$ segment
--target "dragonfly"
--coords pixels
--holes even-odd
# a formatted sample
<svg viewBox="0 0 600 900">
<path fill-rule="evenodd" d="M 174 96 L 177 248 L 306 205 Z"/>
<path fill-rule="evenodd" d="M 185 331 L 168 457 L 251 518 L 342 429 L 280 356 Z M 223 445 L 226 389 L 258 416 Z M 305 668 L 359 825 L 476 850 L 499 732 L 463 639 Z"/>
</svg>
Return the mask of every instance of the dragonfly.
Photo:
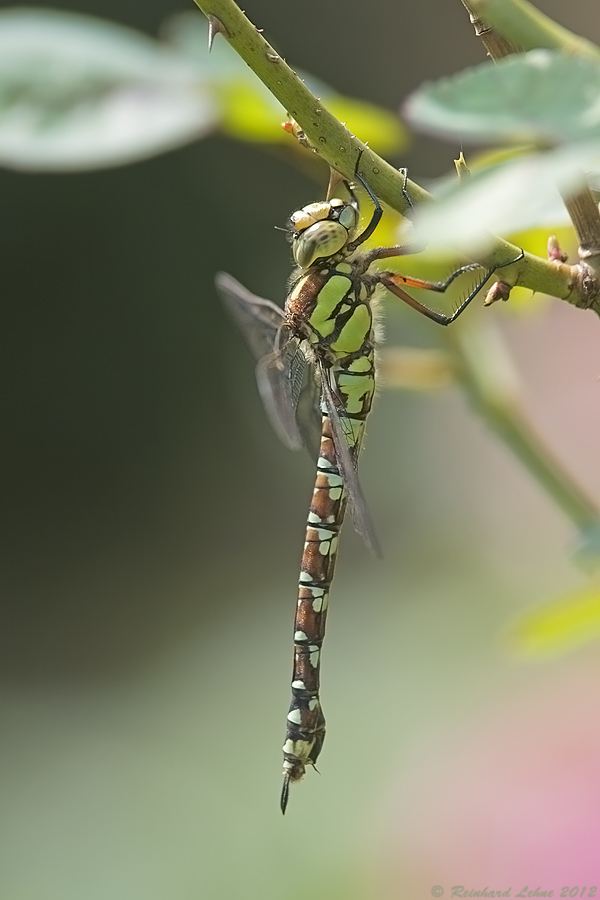
<svg viewBox="0 0 600 900">
<path fill-rule="evenodd" d="M 384 210 L 357 166 L 355 176 L 374 205 L 367 227 L 360 231 L 360 209 L 353 183 L 343 182 L 349 198 L 313 202 L 292 214 L 286 228 L 296 266 L 290 280 L 284 308 L 251 293 L 230 275 L 220 272 L 216 278 L 217 290 L 255 358 L 257 383 L 267 414 L 277 434 L 292 450 L 304 446 L 316 454 L 316 477 L 307 519 L 305 543 L 301 561 L 294 627 L 294 647 L 290 705 L 283 754 L 283 783 L 280 805 L 285 814 L 291 784 L 301 781 L 308 767 L 314 768 L 325 739 L 325 720 L 320 699 L 320 661 L 339 538 L 347 507 L 357 532 L 376 557 L 382 553 L 357 474 L 358 459 L 376 387 L 376 349 L 378 341 L 378 289 L 382 287 L 420 313 L 442 325 L 449 325 L 463 313 L 495 269 L 489 269 L 451 315 L 428 307 L 407 292 L 406 287 L 443 292 L 461 275 L 482 267 L 470 263 L 455 270 L 445 281 L 429 281 L 371 267 L 378 261 L 415 252 L 409 244 L 363 250 L 361 246 L 374 234 Z"/>
</svg>

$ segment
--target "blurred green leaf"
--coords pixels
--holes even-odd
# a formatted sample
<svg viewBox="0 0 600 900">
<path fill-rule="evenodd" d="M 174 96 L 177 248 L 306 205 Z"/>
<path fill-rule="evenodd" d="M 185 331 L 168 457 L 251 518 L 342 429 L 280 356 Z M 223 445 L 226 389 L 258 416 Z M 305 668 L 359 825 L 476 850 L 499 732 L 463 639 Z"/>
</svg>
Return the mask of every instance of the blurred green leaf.
<svg viewBox="0 0 600 900">
<path fill-rule="evenodd" d="M 81 170 L 122 164 L 147 157 L 184 144 L 210 131 L 216 123 L 215 106 L 198 76 L 196 67 L 151 39 L 126 28 L 85 16 L 48 10 L 14 9 L 0 13 L 0 165 L 27 170 Z"/>
<path fill-rule="evenodd" d="M 422 241 L 435 243 L 452 234 L 452 245 L 471 250 L 484 249 L 490 232 L 507 234 L 545 227 L 552 230 L 570 223 L 560 194 L 576 192 L 584 183 L 584 174 L 600 167 L 600 64 L 594 60 L 537 49 L 522 55 L 509 57 L 496 64 L 487 63 L 417 90 L 407 102 L 405 112 L 410 122 L 424 130 L 464 141 L 498 141 L 529 146 L 489 156 L 487 165 L 459 183 L 455 177 L 440 182 L 434 192 L 439 202 L 424 210 L 418 221 L 418 234 Z M 548 148 L 543 152 L 536 152 L 535 146 Z"/>
<path fill-rule="evenodd" d="M 600 583 L 596 582 L 583 589 L 570 593 L 533 611 L 520 615 L 512 624 L 507 633 L 507 644 L 512 653 L 521 658 L 534 660 L 563 654 L 580 645 L 600 638 Z"/>
<path fill-rule="evenodd" d="M 578 542 L 576 550 L 577 558 L 584 568 L 594 570 L 598 568 L 600 557 L 600 520 L 595 519 L 580 530 L 578 537 Z"/>
<path fill-rule="evenodd" d="M 488 62 L 459 74 L 422 87 L 411 96 L 405 105 L 405 114 L 410 122 L 424 130 L 459 140 L 525 142 L 530 141 L 557 144 L 600 136 L 600 63 L 593 60 L 546 50 L 534 50 L 526 54 L 510 56 L 496 63 Z"/>
<path fill-rule="evenodd" d="M 0 165 L 32 171 L 83 170 L 129 163 L 181 146 L 214 130 L 217 125 L 232 136 L 249 141 L 274 142 L 290 141 L 280 126 L 286 113 L 224 40 L 217 40 L 209 57 L 206 20 L 197 12 L 175 16 L 166 23 L 162 33 L 168 43 L 161 43 L 129 29 L 90 17 L 50 10 L 14 9 L 0 13 Z M 331 103 L 352 129 L 359 132 L 383 153 L 396 150 L 404 141 L 404 131 L 395 114 L 339 96 L 324 84 L 306 76 L 312 90 Z"/>
<path fill-rule="evenodd" d="M 554 230 L 560 226 L 569 224 L 569 219 L 560 194 L 576 192 L 585 182 L 584 172 L 600 169 L 600 138 L 590 141 L 573 143 L 545 153 L 522 156 L 473 173 L 471 178 L 458 181 L 455 177 L 438 182 L 433 191 L 438 202 L 420 209 L 415 224 L 419 239 L 425 243 L 446 242 L 451 234 L 453 245 L 473 252 L 477 249 L 484 249 L 490 238 L 489 232 L 505 234 L 542 227 Z"/>
<path fill-rule="evenodd" d="M 221 102 L 222 130 L 231 136 L 242 140 L 289 144 L 290 138 L 281 126 L 286 116 L 285 110 L 260 83 L 245 77 L 223 83 L 218 91 Z M 367 139 L 377 153 L 389 153 L 397 151 L 405 142 L 406 134 L 396 116 L 387 111 L 369 104 L 330 93 L 320 95 L 324 103 L 333 114 L 347 125 L 350 130 L 362 139 Z"/>
<path fill-rule="evenodd" d="M 455 381 L 456 369 L 452 356 L 442 351 L 409 347 L 384 347 L 379 351 L 378 372 L 382 383 L 387 388 L 396 388 L 420 391 L 432 391 L 447 387 Z"/>
</svg>

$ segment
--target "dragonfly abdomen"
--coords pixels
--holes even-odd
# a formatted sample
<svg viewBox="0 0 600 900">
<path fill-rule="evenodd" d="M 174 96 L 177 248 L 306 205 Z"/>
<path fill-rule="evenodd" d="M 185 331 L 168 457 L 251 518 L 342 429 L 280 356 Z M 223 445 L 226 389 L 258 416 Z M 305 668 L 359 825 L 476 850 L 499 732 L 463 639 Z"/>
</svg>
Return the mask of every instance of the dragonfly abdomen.
<svg viewBox="0 0 600 900">
<path fill-rule="evenodd" d="M 346 492 L 336 453 L 329 416 L 324 408 L 322 420 L 322 432 L 315 484 L 309 512 L 299 580 L 298 600 L 294 628 L 294 662 L 292 684 L 292 699 L 287 719 L 286 739 L 284 745 L 284 784 L 281 803 L 283 812 L 287 804 L 290 783 L 302 779 L 307 766 L 315 765 L 325 738 L 325 719 L 320 702 L 320 658 L 325 629 L 330 587 L 334 574 L 339 534 L 343 523 L 346 506 Z M 353 459 L 357 460 L 364 432 L 366 415 L 369 411 L 374 391 L 373 352 L 366 352 L 367 365 L 340 368 L 335 374 L 336 389 L 347 405 L 361 408 L 339 410 L 346 440 Z M 354 402 L 347 402 L 353 396 Z"/>
<path fill-rule="evenodd" d="M 284 745 L 284 787 L 282 795 L 282 810 L 286 807 L 289 784 L 302 779 L 307 766 L 314 765 L 322 747 L 325 735 L 325 720 L 320 704 L 319 694 L 320 678 L 320 656 L 325 630 L 330 585 L 334 574 L 339 532 L 343 521 L 345 509 L 345 494 L 343 480 L 339 470 L 328 415 L 324 413 L 316 478 L 309 512 L 299 580 L 298 598 L 294 628 L 294 661 L 292 683 L 292 699 L 287 719 L 286 739 Z"/>
</svg>

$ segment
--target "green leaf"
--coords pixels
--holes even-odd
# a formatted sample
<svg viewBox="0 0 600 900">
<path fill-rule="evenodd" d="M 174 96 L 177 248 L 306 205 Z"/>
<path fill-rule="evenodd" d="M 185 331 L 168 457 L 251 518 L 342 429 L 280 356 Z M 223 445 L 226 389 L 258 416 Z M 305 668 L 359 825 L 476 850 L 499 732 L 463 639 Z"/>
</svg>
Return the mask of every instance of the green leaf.
<svg viewBox="0 0 600 900">
<path fill-rule="evenodd" d="M 215 106 L 199 76 L 198 69 L 185 58 L 137 32 L 89 17 L 54 11 L 12 9 L 0 13 L 0 165 L 27 170 L 81 170 L 129 163 L 187 143 L 213 130 L 217 119 Z"/>
<path fill-rule="evenodd" d="M 386 388 L 398 388 L 407 390 L 430 391 L 446 388 L 454 382 L 456 377 L 456 368 L 451 355 L 442 351 L 421 349 L 412 347 L 386 347 L 379 350 L 378 368 L 382 381 Z"/>
<path fill-rule="evenodd" d="M 455 178 L 440 182 L 433 190 L 438 202 L 419 209 L 415 222 L 416 238 L 425 243 L 447 242 L 450 234 L 453 246 L 472 252 L 485 248 L 490 239 L 489 232 L 504 234 L 545 226 L 552 229 L 569 222 L 560 193 L 575 192 L 585 183 L 583 172 L 600 169 L 600 138 L 592 141 L 573 143 L 542 154 L 531 154 L 473 173 L 472 177 L 460 181 Z"/>
<path fill-rule="evenodd" d="M 232 137 L 253 142 L 278 143 L 290 144 L 290 138 L 281 126 L 287 116 L 285 109 L 274 99 L 270 92 L 252 77 L 244 76 L 243 79 L 228 80 L 219 87 L 218 93 L 221 103 L 221 126 L 223 131 Z M 406 134 L 397 117 L 390 112 L 366 103 L 336 95 L 329 89 L 320 93 L 321 100 L 335 116 L 344 121 L 350 130 L 362 139 L 368 139 L 371 147 L 380 154 L 396 152 L 406 141 Z M 305 78 L 306 83 L 310 85 L 310 78 Z"/>
<path fill-rule="evenodd" d="M 580 645 L 600 638 L 600 585 L 595 583 L 585 588 L 568 594 L 535 610 L 520 615 L 512 624 L 506 634 L 507 645 L 513 654 L 523 659 L 532 660 L 560 655 L 565 653 Z"/>
<path fill-rule="evenodd" d="M 576 552 L 578 560 L 585 568 L 597 568 L 600 560 L 600 519 L 595 519 L 580 530 Z"/>
<path fill-rule="evenodd" d="M 533 141 L 554 144 L 600 137 L 600 63 L 592 59 L 565 55 L 554 51 L 534 50 L 526 54 L 510 56 L 496 63 L 488 62 L 459 74 L 422 87 L 408 99 L 404 110 L 408 121 L 423 130 L 463 141 L 497 141 L 520 142 Z"/>
<path fill-rule="evenodd" d="M 592 59 L 566 55 L 546 50 L 536 50 L 522 55 L 509 57 L 496 64 L 488 63 L 422 88 L 409 99 L 406 108 L 408 120 L 424 129 L 464 141 L 497 141 L 546 147 L 546 152 L 535 152 L 532 147 L 522 155 L 491 165 L 458 184 L 456 179 L 441 182 L 434 191 L 439 202 L 422 211 L 418 218 L 418 236 L 424 242 L 444 241 L 451 233 L 453 245 L 473 251 L 485 248 L 489 232 L 504 234 L 540 227 L 556 228 L 569 222 L 561 196 L 578 190 L 584 184 L 583 173 L 600 169 L 600 63 Z"/>
<path fill-rule="evenodd" d="M 171 44 L 161 43 L 134 31 L 90 17 L 54 11 L 12 9 L 0 13 L 0 165 L 32 171 L 69 171 L 99 168 L 133 162 L 185 144 L 213 131 L 218 124 L 229 135 L 251 141 L 272 142 L 291 141 L 280 126 L 287 114 L 224 40 L 217 40 L 209 57 L 206 20 L 197 12 L 173 17 L 164 27 L 164 36 Z M 353 129 L 370 138 L 381 152 L 395 151 L 404 141 L 404 131 L 396 116 L 384 110 L 340 97 L 324 84 L 307 76 L 313 90 L 336 105 Z"/>
</svg>

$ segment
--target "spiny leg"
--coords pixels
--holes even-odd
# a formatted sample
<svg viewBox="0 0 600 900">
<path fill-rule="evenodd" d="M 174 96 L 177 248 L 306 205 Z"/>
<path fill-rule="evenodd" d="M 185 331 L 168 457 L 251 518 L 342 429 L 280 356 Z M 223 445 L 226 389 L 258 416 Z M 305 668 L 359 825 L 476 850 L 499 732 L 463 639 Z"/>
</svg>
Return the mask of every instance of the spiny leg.
<svg viewBox="0 0 600 900">
<path fill-rule="evenodd" d="M 452 314 L 444 314 L 427 306 L 406 292 L 401 285 L 443 293 L 462 274 L 482 268 L 478 263 L 467 264 L 457 269 L 443 282 L 414 278 L 391 272 L 382 272 L 376 276 L 377 280 L 394 294 L 420 313 L 442 325 L 448 325 L 457 319 L 477 295 L 494 271 L 505 266 L 513 264 L 524 257 L 523 249 L 515 259 L 489 268 L 475 287 Z M 422 247 L 410 244 L 376 248 L 364 255 L 365 271 L 374 261 L 411 254 L 419 251 Z M 379 217 L 373 227 L 373 218 L 365 230 L 354 243 L 348 246 L 352 249 L 372 234 L 381 218 L 382 210 L 377 198 L 364 178 L 356 171 L 355 175 L 369 195 L 379 213 Z M 407 169 L 403 169 L 404 179 L 402 191 L 410 206 L 415 209 L 406 190 L 408 176 Z M 356 163 L 359 167 L 362 150 Z"/>
<path fill-rule="evenodd" d="M 401 299 L 414 309 L 439 324 L 446 326 L 455 321 L 469 305 L 481 290 L 491 275 L 498 269 L 517 262 L 524 257 L 523 249 L 515 259 L 489 268 L 475 287 L 452 314 L 445 314 L 429 307 L 407 293 L 401 286 L 402 285 L 426 289 L 443 293 L 458 276 L 467 272 L 481 267 L 477 264 L 469 264 L 456 270 L 443 282 L 429 282 L 421 279 L 413 278 L 388 271 L 380 273 L 376 276 L 377 280 L 396 296 Z"/>
<path fill-rule="evenodd" d="M 376 279 L 394 294 L 420 313 L 442 325 L 449 325 L 466 309 L 493 273 L 498 269 L 517 262 L 525 256 L 522 249 L 516 258 L 489 268 L 483 277 L 456 310 L 450 315 L 445 314 L 431 308 L 417 300 L 403 290 L 402 285 L 440 292 L 445 292 L 455 279 L 465 273 L 481 268 L 479 264 L 473 263 L 457 268 L 444 282 L 434 282 L 402 275 L 391 272 L 382 272 Z M 348 250 L 352 251 L 370 237 L 379 223 L 383 214 L 382 208 L 375 194 L 358 170 L 363 151 L 361 149 L 357 161 L 355 175 L 369 195 L 375 207 L 375 211 L 367 227 L 357 239 L 348 245 Z M 422 245 L 409 244 L 377 248 L 364 254 L 365 272 L 374 261 L 389 258 L 412 254 L 423 249 Z M 408 171 L 404 167 L 402 192 L 411 208 L 415 208 L 406 189 Z"/>
</svg>

